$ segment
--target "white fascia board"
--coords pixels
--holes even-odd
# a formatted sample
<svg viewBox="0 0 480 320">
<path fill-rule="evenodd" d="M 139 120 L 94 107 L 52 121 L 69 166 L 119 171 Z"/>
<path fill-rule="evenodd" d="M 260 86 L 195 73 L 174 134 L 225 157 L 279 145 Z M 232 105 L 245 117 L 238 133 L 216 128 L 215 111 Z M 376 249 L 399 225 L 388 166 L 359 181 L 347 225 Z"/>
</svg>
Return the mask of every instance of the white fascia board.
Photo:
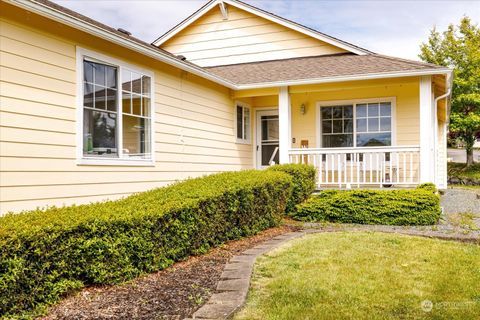
<svg viewBox="0 0 480 320">
<path fill-rule="evenodd" d="M 296 24 L 264 11 L 251 6 L 249 6 L 234 0 L 212 0 L 212 1 L 196 12 L 191 16 L 153 42 L 154 45 L 159 46 L 167 41 L 194 22 L 195 21 L 218 4 L 222 5 L 227 4 L 248 12 L 301 33 L 343 49 L 356 54 L 361 55 L 367 54 L 368 51 L 343 42 L 300 25 Z"/>
<path fill-rule="evenodd" d="M 199 67 L 194 67 L 166 54 L 157 51 L 147 46 L 117 35 L 114 33 L 84 21 L 60 11 L 43 5 L 43 4 L 27 0 L 5 0 L 13 5 L 32 12 L 77 29 L 122 46 L 173 66 L 225 86 L 231 89 L 236 89 L 235 84 L 231 82 L 205 71 Z"/>
<path fill-rule="evenodd" d="M 271 82 L 248 84 L 235 85 L 237 90 L 255 89 L 287 86 L 304 85 L 328 83 L 363 80 L 380 79 L 388 78 L 405 77 L 418 76 L 442 74 L 448 74 L 452 72 L 452 69 L 443 69 L 418 70 L 399 72 L 380 73 L 370 74 L 365 74 L 349 76 L 343 76 L 327 77 L 315 79 L 308 79 L 285 81 Z"/>
</svg>

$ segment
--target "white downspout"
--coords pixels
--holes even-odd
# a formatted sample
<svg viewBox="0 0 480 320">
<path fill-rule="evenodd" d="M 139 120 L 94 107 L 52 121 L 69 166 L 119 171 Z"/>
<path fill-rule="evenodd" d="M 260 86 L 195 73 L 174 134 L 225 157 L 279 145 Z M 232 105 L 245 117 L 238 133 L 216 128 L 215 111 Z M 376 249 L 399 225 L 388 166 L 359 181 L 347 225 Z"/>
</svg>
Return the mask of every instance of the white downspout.
<svg viewBox="0 0 480 320">
<path fill-rule="evenodd" d="M 450 82 L 449 80 L 445 81 L 449 84 L 447 88 L 447 92 L 444 94 L 434 99 L 434 153 L 435 161 L 434 170 L 434 174 L 435 184 L 438 185 L 437 170 L 438 172 L 438 117 L 438 102 L 442 99 L 447 98 L 451 93 L 451 87 Z M 451 78 L 451 74 L 449 74 L 448 77 Z"/>
</svg>

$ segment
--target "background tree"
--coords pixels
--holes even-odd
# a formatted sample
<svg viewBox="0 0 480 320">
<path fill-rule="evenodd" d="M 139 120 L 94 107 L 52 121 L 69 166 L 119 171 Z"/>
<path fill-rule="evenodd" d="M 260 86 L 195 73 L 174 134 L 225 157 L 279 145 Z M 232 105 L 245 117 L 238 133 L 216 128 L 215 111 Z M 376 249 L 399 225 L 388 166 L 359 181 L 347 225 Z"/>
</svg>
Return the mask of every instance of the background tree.
<svg viewBox="0 0 480 320">
<path fill-rule="evenodd" d="M 431 31 L 427 44 L 422 42 L 420 58 L 424 61 L 454 68 L 454 78 L 452 92 L 452 103 L 449 129 L 458 138 L 464 142 L 467 156 L 467 166 L 474 162 L 473 155 L 473 148 L 476 138 L 480 136 L 480 28 L 467 17 L 463 17 L 458 26 L 450 24 L 445 32 L 439 33 L 434 27 Z"/>
</svg>

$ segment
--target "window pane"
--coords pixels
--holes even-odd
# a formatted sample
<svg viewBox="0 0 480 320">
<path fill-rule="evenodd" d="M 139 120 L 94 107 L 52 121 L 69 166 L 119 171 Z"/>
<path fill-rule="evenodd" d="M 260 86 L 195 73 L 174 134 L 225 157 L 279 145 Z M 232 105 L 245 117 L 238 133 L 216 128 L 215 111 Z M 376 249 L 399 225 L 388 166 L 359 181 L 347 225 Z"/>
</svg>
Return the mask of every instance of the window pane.
<svg viewBox="0 0 480 320">
<path fill-rule="evenodd" d="M 276 116 L 262 116 L 262 140 L 265 141 L 278 141 L 279 139 L 278 132 L 279 134 L 278 121 L 278 117 Z"/>
<path fill-rule="evenodd" d="M 353 119 L 345 119 L 344 122 L 344 132 L 347 133 L 352 133 L 353 131 Z"/>
<path fill-rule="evenodd" d="M 112 111 L 117 111 L 117 90 L 113 89 L 107 89 L 107 110 Z"/>
<path fill-rule="evenodd" d="M 343 117 L 346 118 L 353 118 L 353 106 L 345 106 L 343 109 Z"/>
<path fill-rule="evenodd" d="M 140 74 L 132 72 L 132 92 L 139 94 L 141 94 L 142 90 L 142 79 L 141 81 L 142 76 Z"/>
<path fill-rule="evenodd" d="M 243 139 L 243 109 L 241 106 L 237 106 L 237 120 L 236 118 L 237 124 L 237 138 L 239 139 Z"/>
<path fill-rule="evenodd" d="M 150 98 L 144 97 L 143 96 L 142 101 L 143 116 L 148 117 L 150 117 Z"/>
<path fill-rule="evenodd" d="M 248 108 L 244 108 L 244 139 L 248 140 L 250 137 L 250 112 Z"/>
<path fill-rule="evenodd" d="M 363 134 L 357 134 L 357 146 L 390 146 L 391 144 L 391 133 L 367 133 Z"/>
<path fill-rule="evenodd" d="M 130 92 L 132 91 L 131 84 L 131 72 L 127 70 L 123 70 L 122 73 L 122 90 L 128 91 Z"/>
<path fill-rule="evenodd" d="M 131 104 L 131 94 L 127 92 L 122 92 L 122 112 L 125 113 L 132 113 Z"/>
<path fill-rule="evenodd" d="M 387 117 L 383 118 L 380 118 L 380 131 L 391 131 L 391 118 Z"/>
<path fill-rule="evenodd" d="M 106 110 L 106 91 L 105 87 L 97 86 L 97 84 L 94 88 L 95 92 L 94 93 L 94 100 L 95 98 L 94 108 L 99 109 Z"/>
<path fill-rule="evenodd" d="M 368 104 L 368 117 L 378 117 L 379 113 L 379 108 L 378 103 L 374 103 L 376 104 Z"/>
<path fill-rule="evenodd" d="M 381 103 L 380 106 L 380 116 L 391 116 L 391 103 Z"/>
<path fill-rule="evenodd" d="M 100 85 L 105 87 L 106 85 L 105 74 L 106 72 L 105 67 L 106 66 L 101 64 L 95 63 L 94 66 L 94 77 L 95 84 Z"/>
<path fill-rule="evenodd" d="M 94 82 L 93 77 L 94 70 L 93 63 L 86 61 L 84 61 L 84 81 L 87 82 L 92 83 Z"/>
<path fill-rule="evenodd" d="M 351 134 L 336 134 L 334 135 L 322 135 L 322 147 L 326 148 L 337 147 L 352 147 L 353 145 L 353 135 Z"/>
<path fill-rule="evenodd" d="M 139 95 L 133 94 L 132 97 L 132 112 L 134 115 L 138 115 L 141 116 L 141 96 Z"/>
<path fill-rule="evenodd" d="M 116 125 L 117 121 L 116 114 L 92 110 L 88 109 L 84 109 L 83 136 L 83 152 L 85 156 L 117 157 L 116 138 Z"/>
<path fill-rule="evenodd" d="M 150 92 L 151 82 L 150 77 L 146 76 L 142 76 L 142 95 L 150 96 Z"/>
<path fill-rule="evenodd" d="M 366 104 L 358 104 L 356 107 L 356 117 L 366 117 L 367 115 L 367 109 Z"/>
<path fill-rule="evenodd" d="M 123 153 L 125 157 L 136 158 L 151 158 L 150 141 L 150 120 L 138 117 L 126 115 L 123 115 L 122 119 L 123 133 Z"/>
<path fill-rule="evenodd" d="M 333 120 L 333 133 L 342 133 L 343 131 L 343 127 L 342 120 Z"/>
<path fill-rule="evenodd" d="M 343 108 L 344 107 L 338 106 L 334 107 L 332 107 L 332 114 L 333 118 L 342 118 Z"/>
<path fill-rule="evenodd" d="M 368 118 L 368 132 L 372 132 L 379 131 L 379 118 Z"/>
<path fill-rule="evenodd" d="M 322 107 L 321 109 L 322 119 L 326 120 L 327 119 L 331 119 L 332 117 L 332 108 L 330 107 Z"/>
<path fill-rule="evenodd" d="M 356 127 L 357 132 L 367 132 L 367 119 L 357 119 L 357 129 Z"/>
<path fill-rule="evenodd" d="M 94 106 L 94 102 L 93 85 L 91 84 L 84 83 L 84 97 L 83 99 L 85 108 L 86 107 L 93 108 Z"/>
<path fill-rule="evenodd" d="M 117 86 L 117 78 L 116 69 L 115 67 L 107 66 L 106 67 L 106 86 L 109 88 L 116 88 Z"/>
<path fill-rule="evenodd" d="M 332 121 L 330 120 L 326 120 L 328 121 L 322 121 L 322 133 L 332 133 Z"/>
</svg>

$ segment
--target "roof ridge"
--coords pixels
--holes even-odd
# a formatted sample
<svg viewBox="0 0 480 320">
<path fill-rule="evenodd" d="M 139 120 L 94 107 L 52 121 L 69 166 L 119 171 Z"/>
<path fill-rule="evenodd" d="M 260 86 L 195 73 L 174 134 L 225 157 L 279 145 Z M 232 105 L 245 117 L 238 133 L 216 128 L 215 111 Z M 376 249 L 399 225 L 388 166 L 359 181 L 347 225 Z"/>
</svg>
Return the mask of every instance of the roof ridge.
<svg viewBox="0 0 480 320">
<path fill-rule="evenodd" d="M 273 62 L 284 61 L 299 60 L 313 58 L 323 57 L 344 56 L 359 56 L 355 54 L 350 52 L 342 52 L 340 53 L 336 53 L 320 55 L 315 55 L 299 57 L 286 58 L 282 59 L 275 59 L 259 61 L 244 62 L 238 63 L 219 65 L 204 67 L 201 68 L 206 69 L 221 67 L 236 66 L 240 65 L 259 64 Z"/>
</svg>

